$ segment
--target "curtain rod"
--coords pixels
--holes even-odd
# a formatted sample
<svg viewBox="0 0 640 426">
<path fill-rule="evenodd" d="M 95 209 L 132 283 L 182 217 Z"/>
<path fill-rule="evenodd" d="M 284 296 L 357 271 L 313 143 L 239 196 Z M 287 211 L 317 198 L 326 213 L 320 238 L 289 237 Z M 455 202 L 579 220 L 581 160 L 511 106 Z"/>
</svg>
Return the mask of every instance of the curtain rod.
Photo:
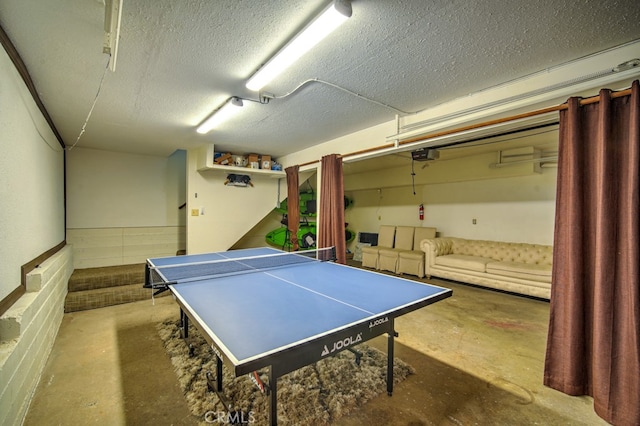
<svg viewBox="0 0 640 426">
<path fill-rule="evenodd" d="M 451 135 L 467 131 L 518 120 L 531 117 L 568 109 L 568 105 L 566 101 L 565 103 L 559 105 L 510 116 L 456 128 L 426 135 L 403 140 L 397 143 L 400 146 L 412 143 L 424 141 L 439 137 Z M 393 143 L 383 145 L 339 155 L 337 156 L 341 158 L 378 151 L 397 146 Z M 599 94 L 591 97 L 579 100 L 580 105 L 586 105 L 599 102 Z M 615 98 L 627 96 L 631 95 L 631 88 L 611 93 L 611 98 Z M 298 165 L 302 167 L 321 162 L 319 160 L 314 160 Z"/>
</svg>

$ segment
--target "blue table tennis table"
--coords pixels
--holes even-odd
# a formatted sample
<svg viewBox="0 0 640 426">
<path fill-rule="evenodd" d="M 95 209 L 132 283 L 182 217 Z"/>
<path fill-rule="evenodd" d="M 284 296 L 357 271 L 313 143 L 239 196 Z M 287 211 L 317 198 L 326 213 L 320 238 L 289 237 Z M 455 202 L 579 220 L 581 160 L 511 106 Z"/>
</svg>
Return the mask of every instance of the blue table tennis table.
<svg viewBox="0 0 640 426">
<path fill-rule="evenodd" d="M 393 388 L 394 318 L 452 296 L 449 289 L 327 261 L 335 258 L 333 248 L 289 253 L 267 247 L 214 253 L 147 259 L 145 286 L 161 291 L 169 289 L 179 304 L 182 336 L 187 340 L 190 322 L 202 333 L 217 357 L 217 372 L 209 378 L 209 386 L 219 394 L 223 392 L 222 373 L 223 364 L 231 369 L 236 377 L 268 367 L 268 382 L 264 387 L 269 395 L 269 418 L 272 425 L 277 424 L 277 381 L 278 377 L 345 350 L 354 350 L 353 346 L 387 333 L 387 391 L 390 396 Z"/>
</svg>

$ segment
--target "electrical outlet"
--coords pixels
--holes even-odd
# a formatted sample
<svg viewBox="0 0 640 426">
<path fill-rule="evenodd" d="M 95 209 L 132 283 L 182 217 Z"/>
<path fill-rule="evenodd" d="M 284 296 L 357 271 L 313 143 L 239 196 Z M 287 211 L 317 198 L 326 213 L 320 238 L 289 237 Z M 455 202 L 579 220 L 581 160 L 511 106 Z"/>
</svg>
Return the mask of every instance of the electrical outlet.
<svg viewBox="0 0 640 426">
<path fill-rule="evenodd" d="M 475 219 L 476 218 L 472 219 L 472 224 L 476 225 L 477 224 L 477 220 Z"/>
</svg>

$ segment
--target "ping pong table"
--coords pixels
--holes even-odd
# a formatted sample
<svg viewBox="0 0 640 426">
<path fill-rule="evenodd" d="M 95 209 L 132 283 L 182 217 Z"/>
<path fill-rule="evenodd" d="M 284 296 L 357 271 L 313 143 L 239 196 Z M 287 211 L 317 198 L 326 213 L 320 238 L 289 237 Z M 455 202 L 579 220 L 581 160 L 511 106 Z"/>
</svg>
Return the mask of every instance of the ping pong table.
<svg viewBox="0 0 640 426">
<path fill-rule="evenodd" d="M 188 340 L 189 322 L 196 326 L 210 345 L 217 358 L 215 377 L 209 377 L 209 386 L 219 394 L 223 392 L 222 373 L 223 364 L 231 369 L 236 377 L 268 368 L 268 383 L 258 385 L 267 391 L 270 424 L 277 425 L 277 378 L 283 375 L 345 350 L 353 350 L 353 346 L 387 333 L 387 391 L 390 396 L 393 390 L 394 319 L 402 315 L 451 296 L 449 289 L 327 261 L 335 258 L 334 248 L 290 253 L 264 247 L 223 252 L 147 259 L 145 285 L 158 291 L 170 290 L 180 307 L 181 335 Z"/>
</svg>

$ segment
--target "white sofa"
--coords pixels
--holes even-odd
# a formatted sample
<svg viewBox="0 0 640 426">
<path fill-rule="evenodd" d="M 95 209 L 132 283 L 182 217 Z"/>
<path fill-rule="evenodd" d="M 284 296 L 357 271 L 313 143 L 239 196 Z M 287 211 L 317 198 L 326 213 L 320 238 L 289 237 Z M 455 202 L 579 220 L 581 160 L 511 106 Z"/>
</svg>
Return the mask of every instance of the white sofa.
<svg viewBox="0 0 640 426">
<path fill-rule="evenodd" d="M 425 255 L 425 273 L 428 278 L 434 276 L 458 281 L 546 299 L 550 299 L 553 246 L 532 244 L 463 239 L 452 237 L 423 239 L 420 246 Z"/>
</svg>

